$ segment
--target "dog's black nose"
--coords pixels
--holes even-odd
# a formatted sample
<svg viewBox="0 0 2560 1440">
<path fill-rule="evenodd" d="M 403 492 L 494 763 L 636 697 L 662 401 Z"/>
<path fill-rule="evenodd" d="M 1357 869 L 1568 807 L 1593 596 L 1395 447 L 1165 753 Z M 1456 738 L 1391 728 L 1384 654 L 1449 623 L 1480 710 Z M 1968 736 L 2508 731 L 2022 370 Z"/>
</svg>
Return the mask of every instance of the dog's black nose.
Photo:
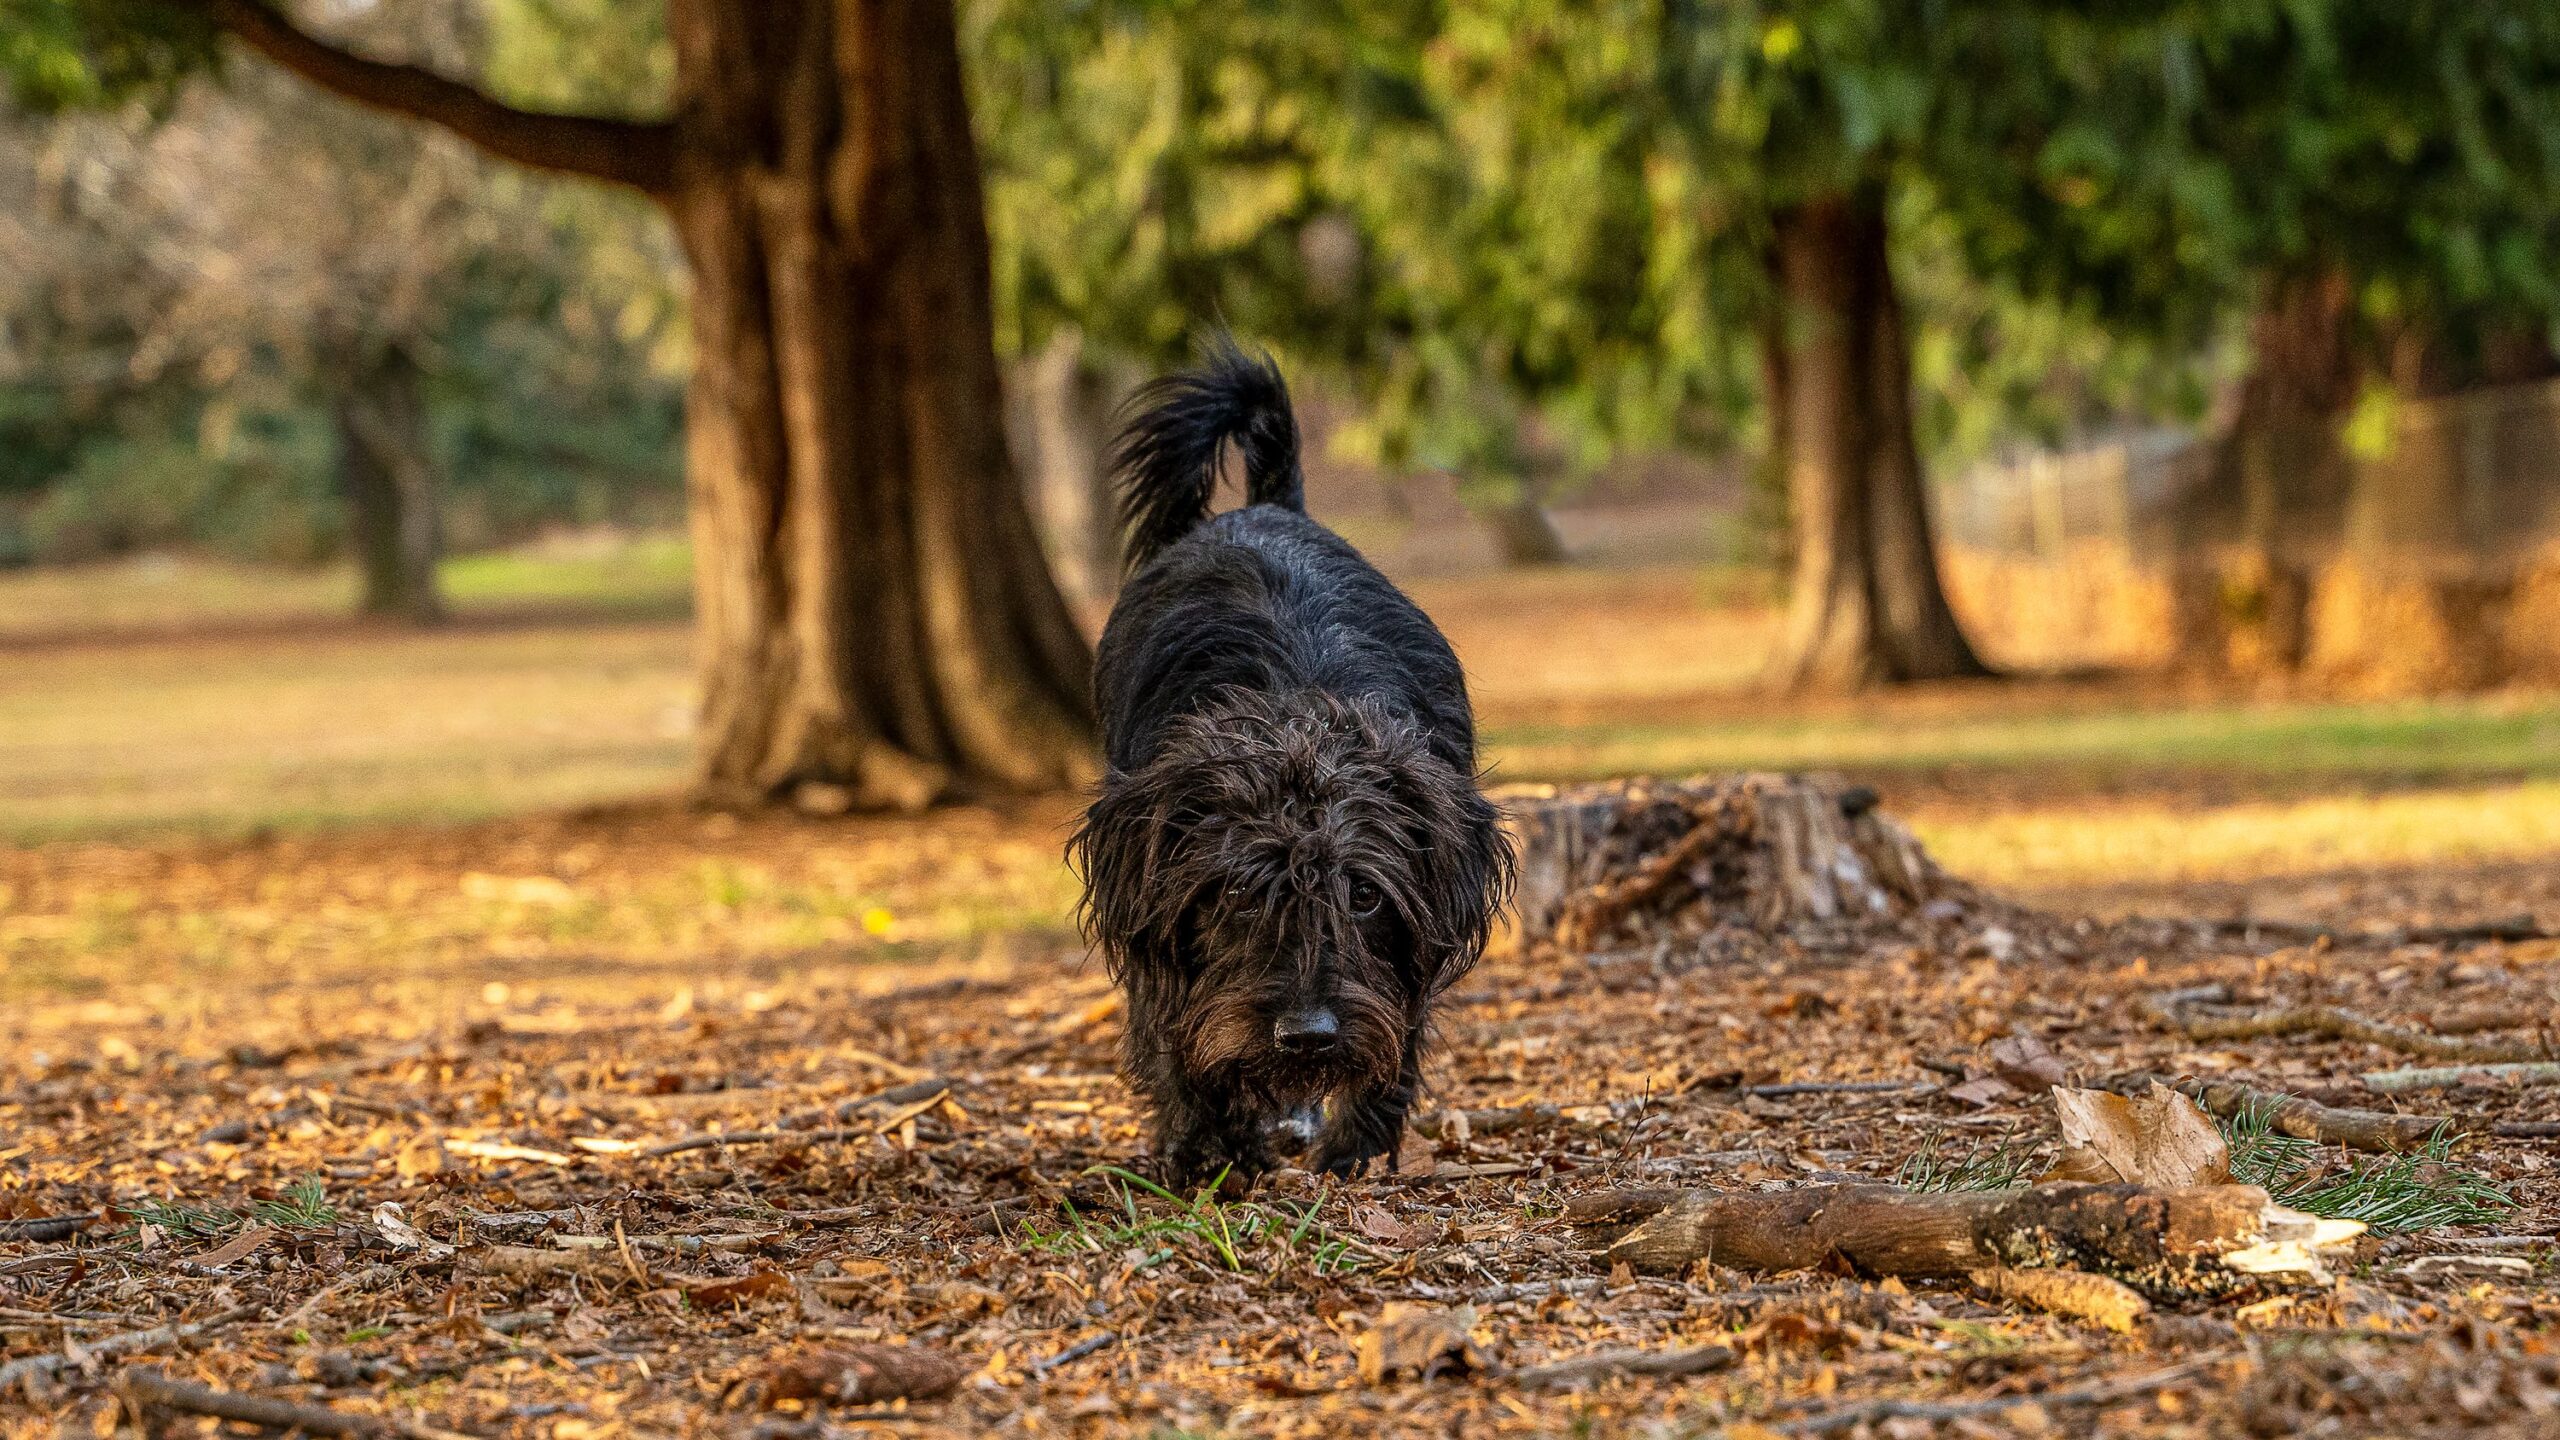
<svg viewBox="0 0 2560 1440">
<path fill-rule="evenodd" d="M 1337 1042 L 1339 1030 L 1337 1019 L 1329 1009 L 1312 1008 L 1283 1015 L 1274 1022 L 1274 1041 L 1283 1051 L 1312 1052 L 1327 1049 Z"/>
</svg>

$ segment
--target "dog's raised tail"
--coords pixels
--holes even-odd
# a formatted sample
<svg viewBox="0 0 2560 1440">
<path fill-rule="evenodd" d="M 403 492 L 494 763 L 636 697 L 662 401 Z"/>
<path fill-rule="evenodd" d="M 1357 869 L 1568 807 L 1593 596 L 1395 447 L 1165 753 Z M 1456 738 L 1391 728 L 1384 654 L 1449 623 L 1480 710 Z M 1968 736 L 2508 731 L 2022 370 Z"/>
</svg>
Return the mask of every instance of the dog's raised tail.
<svg viewBox="0 0 2560 1440">
<path fill-rule="evenodd" d="M 1222 332 L 1206 342 L 1198 366 L 1150 382 L 1130 399 L 1127 417 L 1111 446 L 1109 461 L 1117 488 L 1129 570 L 1134 572 L 1208 518 L 1225 450 L 1232 441 L 1242 456 L 1247 503 L 1305 509 L 1297 428 L 1285 381 L 1270 356 L 1249 354 Z"/>
</svg>

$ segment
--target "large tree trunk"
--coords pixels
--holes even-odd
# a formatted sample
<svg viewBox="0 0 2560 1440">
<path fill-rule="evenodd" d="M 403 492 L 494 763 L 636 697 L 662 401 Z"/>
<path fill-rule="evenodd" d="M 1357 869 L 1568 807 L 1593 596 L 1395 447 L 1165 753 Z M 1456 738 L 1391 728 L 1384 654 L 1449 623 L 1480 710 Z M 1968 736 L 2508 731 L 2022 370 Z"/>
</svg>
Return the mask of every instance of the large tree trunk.
<svg viewBox="0 0 2560 1440">
<path fill-rule="evenodd" d="M 1845 689 L 1880 683 L 1989 675 L 1955 619 L 1941 585 L 1912 420 L 1907 337 L 1890 268 L 1887 225 L 1880 191 L 1862 190 L 1787 208 L 1777 216 L 1769 264 L 1781 305 L 1763 342 L 1763 368 L 1773 444 L 1781 448 L 1793 521 L 1795 557 L 1790 615 L 1772 677 L 1792 689 Z"/>
<path fill-rule="evenodd" d="M 992 333 L 983 209 L 950 6 L 940 0 L 772 0 L 753 6 L 678 0 L 669 12 L 681 90 L 675 177 L 666 201 L 693 266 L 696 364 L 687 413 L 704 694 L 697 785 L 712 798 L 789 797 L 812 809 L 914 807 L 952 793 L 1052 791 L 1082 782 L 1094 769 L 1087 649 L 1053 586 L 1007 454 Z"/>
<path fill-rule="evenodd" d="M 440 520 L 429 437 L 422 371 L 406 350 L 393 346 L 351 360 L 344 387 L 333 404 L 339 486 L 348 506 L 349 533 L 361 576 L 360 613 L 429 625 L 445 615 L 435 572 L 440 555 Z"/>
<path fill-rule="evenodd" d="M 1492 531 L 1503 563 L 1509 567 L 1524 568 L 1562 565 L 1570 558 L 1564 539 L 1535 490 L 1524 481 L 1517 494 L 1488 508 L 1482 517 Z"/>
</svg>

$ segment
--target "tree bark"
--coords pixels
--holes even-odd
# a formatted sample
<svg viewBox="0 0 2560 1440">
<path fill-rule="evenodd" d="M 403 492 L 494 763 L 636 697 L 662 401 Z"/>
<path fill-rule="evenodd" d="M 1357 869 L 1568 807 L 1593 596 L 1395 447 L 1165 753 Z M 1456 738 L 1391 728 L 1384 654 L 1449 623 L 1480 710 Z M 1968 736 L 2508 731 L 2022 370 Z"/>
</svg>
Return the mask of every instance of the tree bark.
<svg viewBox="0 0 2560 1440">
<path fill-rule="evenodd" d="M 1509 568 L 1527 568 L 1565 564 L 1570 557 L 1562 536 L 1539 497 L 1524 483 L 1519 494 L 1490 508 L 1484 516 L 1493 533 L 1502 561 Z"/>
<path fill-rule="evenodd" d="M 1940 578 L 1910 406 L 1908 341 L 1890 268 L 1889 237 L 1881 192 L 1866 189 L 1786 208 L 1777 217 L 1768 266 L 1781 303 L 1762 342 L 1763 368 L 1773 445 L 1781 447 L 1794 531 L 1795 559 L 1790 613 L 1772 677 L 1789 689 L 1850 689 L 1875 684 L 1989 675 L 1949 607 Z"/>
<path fill-rule="evenodd" d="M 339 486 L 348 506 L 349 532 L 361 576 L 360 613 L 424 625 L 441 621 L 445 613 L 437 579 L 441 530 L 435 471 L 430 453 L 423 375 L 415 359 L 397 345 L 351 362 L 347 384 L 333 404 Z"/>
<path fill-rule="evenodd" d="M 790 797 L 813 809 L 915 807 L 953 793 L 1030 792 L 1072 787 L 1094 773 L 1088 653 L 1049 576 L 1006 450 L 992 328 L 983 209 L 950 6 L 881 0 L 803 0 L 746 7 L 682 0 L 670 12 L 684 118 L 671 211 L 695 273 L 696 366 L 687 413 L 704 689 L 697 786 L 715 799 Z"/>
<path fill-rule="evenodd" d="M 1058 582 L 1069 595 L 1086 604 L 1106 605 L 1117 592 L 1123 560 L 1118 521 L 1105 458 L 1115 386 L 1089 352 L 1081 335 L 1071 330 L 1060 332 L 1017 366 L 1015 433 L 1030 473 L 1028 487 Z"/>
<path fill-rule="evenodd" d="M 672 119 L 633 121 L 522 112 L 444 76 L 352 55 L 253 0 L 206 0 L 215 21 L 278 64 L 355 101 L 441 125 L 503 157 L 634 187 L 666 208 L 691 264 L 696 355 L 687 411 L 702 694 L 695 783 L 703 797 L 726 803 L 789 799 L 811 809 L 913 808 L 945 797 L 1072 788 L 1097 771 L 1087 648 L 1049 577 L 1004 441 L 979 173 L 949 0 L 671 0 L 667 21 L 678 69 Z"/>
</svg>

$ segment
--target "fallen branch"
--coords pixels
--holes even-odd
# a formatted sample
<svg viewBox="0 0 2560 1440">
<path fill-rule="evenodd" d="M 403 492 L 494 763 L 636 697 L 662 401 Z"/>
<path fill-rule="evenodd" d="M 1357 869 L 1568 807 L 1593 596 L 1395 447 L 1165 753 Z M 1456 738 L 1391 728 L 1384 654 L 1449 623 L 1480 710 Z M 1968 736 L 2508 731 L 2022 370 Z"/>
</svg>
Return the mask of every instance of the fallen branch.
<svg viewBox="0 0 2560 1440">
<path fill-rule="evenodd" d="M 2062 1269 L 2011 1269 L 2006 1267 L 1975 1271 L 1967 1278 L 1974 1288 L 1991 1296 L 2063 1316 L 2090 1321 L 2116 1333 L 2131 1333 L 2151 1306 L 2137 1291 L 2114 1279 L 2081 1271 Z"/>
<path fill-rule="evenodd" d="M 2502 1063 L 2547 1059 L 2554 1053 L 2547 1043 L 2451 1037 L 2380 1021 L 2334 1006 L 2306 1006 L 2242 1013 L 2201 1013 L 2191 1008 L 2152 1007 L 2151 1011 L 2192 1040 L 2233 1040 L 2305 1035 L 2371 1044 L 2421 1058 L 2480 1063 Z"/>
<path fill-rule="evenodd" d="M 1053 1370 L 1111 1347 L 1117 1343 L 1117 1334 L 1105 1332 L 1081 1341 L 1053 1355 L 1034 1362 L 1030 1368 L 1034 1378 L 1042 1378 Z"/>
<path fill-rule="evenodd" d="M 2185 1380 L 2220 1362 L 2221 1357 L 2207 1357 L 2129 1380 L 2107 1382 L 2046 1393 L 2022 1392 L 1969 1402 L 1930 1402 L 1890 1399 L 1868 1400 L 1817 1412 L 1774 1426 L 1777 1433 L 1788 1435 L 1824 1435 L 1886 1420 L 1907 1418 L 1937 1423 L 1975 1418 L 2032 1403 L 2050 1409 L 2109 1405 L 2145 1396 Z"/>
<path fill-rule="evenodd" d="M 2322 1222 L 2274 1204 L 2262 1189 L 2234 1184 L 2163 1188 L 2065 1183 L 2002 1191 L 1918 1192 L 1877 1184 L 1828 1185 L 1759 1193 L 1693 1192 L 1606 1247 L 1605 1258 L 1647 1273 L 1680 1273 L 1698 1261 L 1770 1273 L 1844 1265 L 1860 1275 L 1947 1279 L 1998 1268 L 2073 1269 L 2110 1276 L 2156 1297 L 2227 1294 L 2260 1275 L 2322 1276 L 2319 1253 L 2363 1230 L 2352 1222 Z"/>
<path fill-rule="evenodd" d="M 137 1410 L 158 1409 L 239 1422 L 272 1430 L 341 1437 L 397 1436 L 412 1440 L 460 1440 L 456 1433 L 414 1422 L 339 1410 L 331 1407 L 218 1389 L 172 1377 L 154 1369 L 137 1369 L 124 1372 L 118 1385 L 127 1402 Z"/>
<path fill-rule="evenodd" d="M 1625 1348 L 1600 1350 L 1566 1360 L 1515 1371 L 1510 1377 L 1515 1384 L 1530 1389 L 1570 1389 L 1592 1384 L 1614 1376 L 1675 1377 L 1711 1373 L 1729 1368 L 1736 1360 L 1735 1351 L 1723 1346 L 1705 1346 L 1665 1351 Z"/>
<path fill-rule="evenodd" d="M 81 1345 L 81 1352 L 93 1359 L 108 1359 L 150 1350 L 168 1344 L 198 1336 L 258 1313 L 256 1306 L 239 1306 L 195 1323 L 159 1326 L 106 1337 Z M 0 1366 L 0 1396 L 6 1396 L 37 1379 L 47 1379 L 74 1361 L 70 1353 L 47 1353 L 22 1358 Z"/>
<path fill-rule="evenodd" d="M 2188 1079 L 2163 1082 L 2148 1073 L 2135 1073 L 2110 1077 L 2105 1088 L 2124 1094 L 2140 1093 L 2156 1082 L 2167 1083 L 2212 1114 L 2227 1119 L 2247 1114 L 2263 1117 L 2270 1129 L 2285 1136 L 2374 1153 L 2407 1153 L 2425 1149 L 2437 1136 L 2472 1134 L 2484 1128 L 2479 1122 L 2454 1118 L 2328 1106 L 2286 1093 L 2261 1090 L 2232 1081 Z"/>
<path fill-rule="evenodd" d="M 2394 948 L 2409 944 L 2463 945 L 2487 943 L 2517 943 L 2553 938 L 2560 934 L 2538 924 L 2530 915 L 2454 926 L 2404 926 L 2367 930 L 2241 917 L 2196 921 L 2210 933 L 2244 939 L 2261 938 L 2293 944 L 2326 944 L 2343 947 Z"/>
<path fill-rule="evenodd" d="M 86 1212 L 79 1214 L 0 1221 L 0 1240 L 48 1242 L 66 1239 L 103 1217 L 100 1212 Z"/>
<path fill-rule="evenodd" d="M 2535 1086 L 2560 1084 L 2560 1062 L 2478 1064 L 2424 1068 L 2408 1068 L 2366 1073 L 2359 1077 L 2367 1087 L 2385 1093 L 2451 1088 L 2465 1084 Z"/>
</svg>

